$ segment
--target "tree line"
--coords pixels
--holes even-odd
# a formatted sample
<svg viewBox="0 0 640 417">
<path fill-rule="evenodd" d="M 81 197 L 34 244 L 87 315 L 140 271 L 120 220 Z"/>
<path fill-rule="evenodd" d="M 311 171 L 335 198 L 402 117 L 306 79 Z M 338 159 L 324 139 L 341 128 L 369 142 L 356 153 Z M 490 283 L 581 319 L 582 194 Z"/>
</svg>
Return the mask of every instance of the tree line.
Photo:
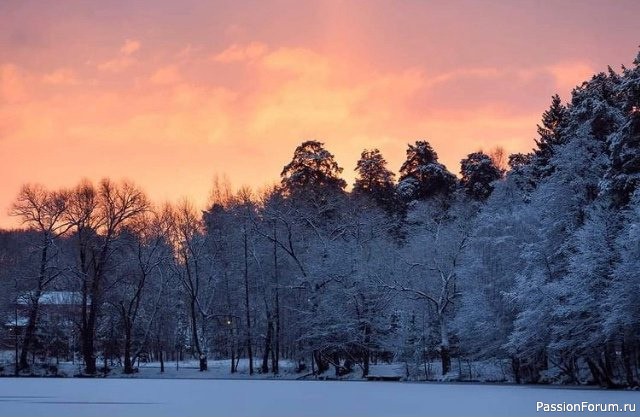
<svg viewBox="0 0 640 417">
<path fill-rule="evenodd" d="M 94 375 L 112 358 L 122 359 L 124 373 L 132 373 L 137 358 L 195 357 L 204 372 L 210 358 L 228 358 L 235 373 L 240 358 L 249 358 L 250 372 L 278 373 L 281 358 L 296 361 L 299 371 L 317 375 L 334 368 L 336 376 L 356 371 L 367 377 L 372 362 L 402 362 L 408 378 L 424 378 L 425 363 L 437 360 L 444 375 L 452 370 L 452 360 L 508 360 L 516 382 L 596 383 L 605 386 L 638 385 L 640 361 L 640 97 L 640 54 L 631 68 L 600 73 L 573 90 L 571 100 L 564 104 L 556 94 L 543 116 L 532 152 L 505 157 L 503 150 L 473 152 L 461 161 L 459 178 L 439 162 L 437 153 L 425 139 L 409 145 L 397 179 L 378 149 L 364 150 L 355 168 L 357 179 L 348 193 L 340 165 L 320 141 L 307 140 L 295 149 L 292 160 L 281 170 L 281 183 L 257 194 L 246 187 L 234 193 L 224 181 L 214 183 L 211 206 L 199 212 L 189 202 L 155 207 L 136 184 L 105 179 L 96 184 L 83 180 L 73 188 L 52 190 L 33 184 L 24 185 L 10 210 L 26 228 L 0 232 L 0 284 L 3 288 L 0 309 L 9 319 L 18 304 L 24 305 L 26 322 L 19 336 L 19 369 L 27 373 L 36 355 L 82 355 L 85 374 Z M 49 321 L 40 304 L 44 293 L 61 290 L 78 295 L 62 320 Z M 78 337 L 71 348 L 62 341 Z"/>
</svg>

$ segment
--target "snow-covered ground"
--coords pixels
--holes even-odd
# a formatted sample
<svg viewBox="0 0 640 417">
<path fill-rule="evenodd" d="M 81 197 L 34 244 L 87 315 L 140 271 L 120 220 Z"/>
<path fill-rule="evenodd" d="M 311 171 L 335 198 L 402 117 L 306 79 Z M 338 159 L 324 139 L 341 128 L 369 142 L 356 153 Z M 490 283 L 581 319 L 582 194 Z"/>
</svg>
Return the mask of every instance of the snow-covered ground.
<svg viewBox="0 0 640 417">
<path fill-rule="evenodd" d="M 0 378 L 0 416 L 204 416 L 457 416 L 530 416 L 544 413 L 536 411 L 537 402 L 558 403 L 635 403 L 640 402 L 639 392 L 577 389 L 543 388 L 522 386 L 426 383 L 344 382 L 263 380 L 107 379 Z M 558 415 L 624 415 L 613 413 L 551 413 Z M 640 415 L 636 412 L 627 415 Z"/>
<path fill-rule="evenodd" d="M 230 370 L 231 361 L 227 359 L 217 359 L 208 361 L 208 371 L 200 373 L 198 361 L 194 360 L 182 361 L 178 363 L 169 361 L 165 363 L 165 372 L 160 373 L 160 364 L 156 362 L 141 362 L 134 365 L 139 371 L 130 375 L 124 375 L 122 366 L 117 364 L 110 364 L 110 371 L 106 377 L 111 378 L 186 378 L 209 379 L 221 378 L 228 379 L 244 378 L 259 379 L 298 379 L 309 373 L 308 369 L 299 374 L 295 370 L 297 365 L 295 361 L 282 359 L 279 363 L 280 373 L 277 377 L 270 373 L 266 374 L 260 374 L 261 360 L 254 360 L 254 366 L 255 372 L 253 376 L 249 376 L 249 363 L 247 359 L 240 359 L 237 365 L 237 372 L 232 374 Z M 495 360 L 464 362 L 453 361 L 451 373 L 443 377 L 441 373 L 440 363 L 436 361 L 419 367 L 410 380 L 451 381 L 496 382 L 514 382 L 509 366 L 505 361 Z M 71 377 L 81 373 L 83 366 L 81 362 L 56 362 L 52 360 L 45 364 L 37 363 L 30 371 L 33 376 L 54 376 Z M 405 380 L 406 374 L 405 365 L 401 363 L 371 364 L 370 369 L 370 375 L 391 376 L 398 376 Z M 12 376 L 14 359 L 12 352 L 0 352 L 0 376 Z M 356 366 L 351 374 L 342 375 L 339 379 L 350 380 L 361 380 L 362 370 Z M 331 367 L 320 379 L 335 379 L 335 368 Z M 97 365 L 102 366 L 101 361 Z"/>
</svg>

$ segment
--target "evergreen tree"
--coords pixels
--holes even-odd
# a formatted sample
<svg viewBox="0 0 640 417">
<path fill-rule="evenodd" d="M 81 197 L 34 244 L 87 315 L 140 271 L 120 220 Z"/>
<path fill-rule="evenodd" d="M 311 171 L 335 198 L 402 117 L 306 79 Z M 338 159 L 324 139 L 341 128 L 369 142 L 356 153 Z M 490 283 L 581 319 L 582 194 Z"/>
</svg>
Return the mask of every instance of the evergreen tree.
<svg viewBox="0 0 640 417">
<path fill-rule="evenodd" d="M 462 177 L 460 181 L 467 195 L 477 200 L 485 200 L 493 191 L 493 182 L 501 178 L 503 173 L 494 163 L 490 157 L 482 152 L 476 152 L 469 154 L 466 158 L 461 161 L 461 171 Z"/>
<path fill-rule="evenodd" d="M 509 155 L 508 161 L 508 165 L 511 170 L 516 170 L 521 168 L 530 164 L 532 159 L 532 154 L 517 153 Z"/>
<path fill-rule="evenodd" d="M 623 73 L 624 80 L 619 83 L 617 95 L 622 99 L 622 114 L 625 119 L 621 130 L 612 135 L 610 147 L 612 159 L 612 164 L 607 176 L 607 181 L 613 195 L 614 202 L 619 206 L 627 204 L 640 183 L 640 52 L 635 60 L 633 69 L 625 69 Z"/>
<path fill-rule="evenodd" d="M 286 191 L 294 193 L 298 191 L 307 190 L 312 190 L 316 191 L 325 190 L 342 191 L 346 186 L 346 182 L 339 177 L 343 170 L 334 159 L 334 155 L 325 149 L 323 143 L 313 140 L 309 140 L 304 142 L 296 148 L 292 161 L 284 167 L 281 173 L 282 180 L 281 181 L 283 187 Z"/>
<path fill-rule="evenodd" d="M 361 157 L 358 161 L 355 169 L 358 175 L 355 181 L 353 191 L 354 195 L 364 195 L 371 198 L 382 207 L 388 209 L 392 208 L 394 199 L 394 174 L 386 168 L 387 162 L 377 148 L 372 150 L 365 150 L 361 153 Z"/>
<path fill-rule="evenodd" d="M 566 107 L 562 104 L 559 96 L 556 93 L 552 98 L 552 102 L 548 110 L 545 111 L 542 116 L 542 125 L 537 125 L 537 130 L 539 138 L 535 140 L 537 147 L 535 155 L 545 161 L 553 155 L 555 148 L 563 143 L 564 139 L 562 132 L 562 128 L 566 118 L 567 112 Z"/>
<path fill-rule="evenodd" d="M 409 145 L 406 152 L 407 157 L 400 170 L 400 180 L 398 186 L 398 192 L 403 199 L 408 201 L 428 198 L 438 194 L 448 194 L 454 189 L 456 182 L 456 178 L 443 164 L 439 163 L 437 154 L 427 141 L 416 141 L 414 145 Z"/>
</svg>

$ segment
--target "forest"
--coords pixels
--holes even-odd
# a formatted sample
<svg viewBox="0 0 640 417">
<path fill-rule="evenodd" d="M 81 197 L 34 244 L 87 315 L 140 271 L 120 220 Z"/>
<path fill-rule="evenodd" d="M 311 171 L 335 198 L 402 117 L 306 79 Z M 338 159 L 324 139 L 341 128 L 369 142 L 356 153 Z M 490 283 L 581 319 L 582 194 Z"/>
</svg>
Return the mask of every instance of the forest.
<svg viewBox="0 0 640 417">
<path fill-rule="evenodd" d="M 402 363 L 406 380 L 426 379 L 426 364 L 437 363 L 442 376 L 451 373 L 452 363 L 491 360 L 506 362 L 515 383 L 593 384 L 608 387 L 637 386 L 640 380 L 640 53 L 631 68 L 603 71 L 574 89 L 567 104 L 555 95 L 539 123 L 533 151 L 507 156 L 501 149 L 473 150 L 461 161 L 459 177 L 442 164 L 428 140 L 417 140 L 406 148 L 406 158 L 396 175 L 378 149 L 364 150 L 355 168 L 356 180 L 350 188 L 341 177 L 343 169 L 320 140 L 306 140 L 296 148 L 277 185 L 264 190 L 233 189 L 223 180 L 214 181 L 209 208 L 200 212 L 190 201 L 156 206 L 133 181 L 104 179 L 96 183 L 83 179 L 71 188 L 49 189 L 37 184 L 24 184 L 10 209 L 23 228 L 0 231 L 0 338 L 2 349 L 16 356 L 2 365 L 6 372 L 29 376 L 36 364 L 48 359 L 81 361 L 83 375 L 96 375 L 121 362 L 123 366 L 110 372 L 134 373 L 137 360 L 168 361 L 193 357 L 204 372 L 212 359 L 230 359 L 231 373 L 236 372 L 239 358 L 249 359 L 249 374 L 279 374 L 281 360 L 294 360 L 301 376 L 326 374 L 367 376 L 373 363 Z"/>
</svg>

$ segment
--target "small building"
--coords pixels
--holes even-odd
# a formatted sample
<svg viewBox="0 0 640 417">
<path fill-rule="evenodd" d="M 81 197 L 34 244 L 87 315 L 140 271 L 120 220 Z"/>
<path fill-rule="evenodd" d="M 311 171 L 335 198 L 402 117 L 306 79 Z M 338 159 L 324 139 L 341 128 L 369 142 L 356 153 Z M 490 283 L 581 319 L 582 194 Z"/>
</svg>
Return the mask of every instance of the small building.
<svg viewBox="0 0 640 417">
<path fill-rule="evenodd" d="M 42 293 L 38 299 L 38 316 L 35 348 L 54 356 L 70 356 L 74 349 L 76 334 L 75 320 L 79 318 L 82 306 L 82 293 L 73 291 L 47 291 Z M 2 321 L 4 330 L 0 349 L 6 350 L 15 348 L 16 335 L 21 335 L 28 324 L 28 319 L 33 299 L 33 293 L 25 293 L 18 297 L 13 307 L 14 311 Z"/>
</svg>

